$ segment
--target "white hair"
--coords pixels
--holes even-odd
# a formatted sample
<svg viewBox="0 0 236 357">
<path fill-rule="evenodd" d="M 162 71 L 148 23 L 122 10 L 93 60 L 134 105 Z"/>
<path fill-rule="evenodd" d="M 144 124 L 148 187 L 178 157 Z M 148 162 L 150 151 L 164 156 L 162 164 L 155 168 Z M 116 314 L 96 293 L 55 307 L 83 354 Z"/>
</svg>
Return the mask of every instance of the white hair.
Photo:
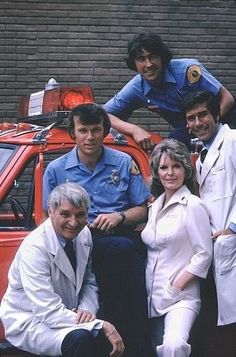
<svg viewBox="0 0 236 357">
<path fill-rule="evenodd" d="M 51 192 L 48 198 L 48 209 L 54 210 L 58 207 L 60 206 L 63 201 L 67 201 L 77 208 L 81 207 L 85 208 L 85 209 L 87 213 L 90 206 L 90 201 L 89 196 L 86 190 L 78 184 L 73 182 L 66 182 L 55 187 Z"/>
</svg>

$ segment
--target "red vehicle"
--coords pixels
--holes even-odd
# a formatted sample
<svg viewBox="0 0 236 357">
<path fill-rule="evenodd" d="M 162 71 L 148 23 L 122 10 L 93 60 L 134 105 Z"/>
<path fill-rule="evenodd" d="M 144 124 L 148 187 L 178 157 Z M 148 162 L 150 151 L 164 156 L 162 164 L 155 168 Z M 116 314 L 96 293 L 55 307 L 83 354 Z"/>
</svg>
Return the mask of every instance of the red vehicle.
<svg viewBox="0 0 236 357">
<path fill-rule="evenodd" d="M 68 88 L 64 89 L 58 88 L 41 93 L 36 102 L 29 97 L 23 100 L 20 107 L 20 115 L 24 117 L 17 123 L 0 123 L 0 272 L 0 301 L 5 291 L 7 286 L 7 275 L 9 267 L 19 246 L 28 233 L 41 223 L 42 217 L 42 207 L 43 173 L 48 163 L 57 157 L 72 149 L 74 143 L 65 129 L 64 120 L 67 116 L 70 109 L 80 101 L 85 102 L 93 101 L 91 89 L 87 86 L 85 90 L 74 87 L 71 93 Z M 149 155 L 138 146 L 132 138 L 111 130 L 110 134 L 104 139 L 104 145 L 128 153 L 136 161 L 145 180 L 150 174 L 148 161 Z M 0 356 L 12 354 L 25 354 L 13 348 L 9 348 L 5 339 L 2 325 L 0 323 Z M 151 133 L 153 142 L 158 143 L 162 139 L 159 135 Z M 30 104 L 34 113 L 28 117 Z"/>
</svg>

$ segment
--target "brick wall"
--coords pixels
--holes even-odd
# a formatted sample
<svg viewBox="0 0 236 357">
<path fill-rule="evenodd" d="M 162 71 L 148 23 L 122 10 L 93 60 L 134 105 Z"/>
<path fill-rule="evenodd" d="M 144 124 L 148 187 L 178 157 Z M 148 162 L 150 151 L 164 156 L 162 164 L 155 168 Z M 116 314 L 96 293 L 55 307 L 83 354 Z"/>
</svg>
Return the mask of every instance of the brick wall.
<svg viewBox="0 0 236 357">
<path fill-rule="evenodd" d="M 1 0 L 0 5 L 0 77 L 0 121 L 15 118 L 17 105 L 20 96 L 43 89 L 49 78 L 53 77 L 63 85 L 93 84 L 96 101 L 102 104 L 114 94 L 135 74 L 128 70 L 123 60 L 126 54 L 127 41 L 137 32 L 145 30 L 150 30 L 158 32 L 169 46 L 175 57 L 197 57 L 235 96 L 236 87 L 236 2 L 232 0 L 209 0 L 205 1 L 185 0 L 89 0 L 29 0 L 7 1 Z M 168 134 L 169 127 L 165 121 L 146 111 L 138 111 L 132 116 L 131 120 L 153 131 L 159 131 L 164 135 Z"/>
</svg>

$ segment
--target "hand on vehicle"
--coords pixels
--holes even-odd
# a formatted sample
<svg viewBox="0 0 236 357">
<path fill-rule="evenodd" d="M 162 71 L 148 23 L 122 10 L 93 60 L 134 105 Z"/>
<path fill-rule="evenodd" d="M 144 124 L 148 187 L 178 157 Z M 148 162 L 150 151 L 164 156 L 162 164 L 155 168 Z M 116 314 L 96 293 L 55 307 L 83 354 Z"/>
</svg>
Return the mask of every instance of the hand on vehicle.
<svg viewBox="0 0 236 357">
<path fill-rule="evenodd" d="M 96 315 L 86 310 L 79 310 L 79 309 L 75 311 L 77 315 L 77 322 L 78 324 L 83 323 L 90 322 L 96 319 Z"/>
<path fill-rule="evenodd" d="M 108 232 L 112 229 L 116 227 L 121 221 L 122 217 L 116 212 L 112 213 L 106 214 L 101 214 L 97 216 L 93 223 L 88 226 L 94 229 L 99 229 L 103 231 Z"/>
<path fill-rule="evenodd" d="M 132 134 L 134 139 L 142 149 L 147 150 L 151 150 L 154 145 L 153 141 L 152 141 L 150 133 L 145 130 L 144 129 L 137 126 L 135 126 Z"/>
<path fill-rule="evenodd" d="M 111 357 L 119 357 L 123 354 L 125 347 L 123 343 L 123 341 L 121 337 L 115 328 L 112 324 L 106 321 L 104 321 L 103 326 L 103 331 L 107 339 L 108 339 L 112 346 L 112 350 L 110 354 Z"/>
</svg>

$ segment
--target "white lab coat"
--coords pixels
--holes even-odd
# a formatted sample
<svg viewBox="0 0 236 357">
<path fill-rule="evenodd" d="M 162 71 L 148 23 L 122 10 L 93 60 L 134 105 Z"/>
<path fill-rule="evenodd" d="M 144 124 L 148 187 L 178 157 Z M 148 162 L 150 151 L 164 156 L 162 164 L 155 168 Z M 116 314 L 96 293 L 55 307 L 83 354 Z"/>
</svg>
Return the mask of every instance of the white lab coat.
<svg viewBox="0 0 236 357">
<path fill-rule="evenodd" d="M 1 303 L 0 314 L 5 330 L 6 338 L 15 346 L 32 353 L 53 356 L 61 355 L 61 344 L 65 336 L 71 331 L 77 328 L 84 328 L 94 333 L 102 327 L 102 321 L 98 320 L 88 323 L 76 325 L 76 313 L 71 310 L 75 307 L 88 310 L 93 313 L 97 313 L 98 305 L 97 287 L 94 276 L 91 270 L 91 258 L 92 241 L 89 229 L 85 227 L 76 238 L 76 249 L 77 265 L 76 278 L 72 267 L 62 247 L 57 238 L 50 219 L 48 219 L 28 236 L 24 240 L 18 250 L 9 271 L 9 285 Z"/>
<path fill-rule="evenodd" d="M 208 152 L 202 167 L 200 175 L 200 160 L 198 159 L 196 163 L 197 175 L 200 197 L 205 203 L 209 210 L 211 215 L 212 231 L 214 233 L 219 230 L 226 229 L 231 221 L 236 223 L 236 130 L 232 130 L 226 124 L 221 127 Z M 214 244 L 214 271 L 218 303 L 218 325 L 223 325 L 236 322 L 236 234 L 228 236 L 222 236 L 218 237 Z"/>
<path fill-rule="evenodd" d="M 193 310 L 198 314 L 200 307 L 200 300 L 199 283 L 197 279 L 192 282 L 182 291 L 176 289 L 171 286 L 172 282 L 178 278 L 185 270 L 199 277 L 205 278 L 211 263 L 212 257 L 212 243 L 210 238 L 211 232 L 209 217 L 207 209 L 201 200 L 190 192 L 186 186 L 182 186 L 172 197 L 168 202 L 164 208 L 161 208 L 166 194 L 162 194 L 153 204 L 150 211 L 148 222 L 142 233 L 142 240 L 147 245 L 148 254 L 146 272 L 146 279 L 148 298 L 149 317 L 156 317 L 166 313 L 172 309 L 182 307 Z"/>
</svg>

